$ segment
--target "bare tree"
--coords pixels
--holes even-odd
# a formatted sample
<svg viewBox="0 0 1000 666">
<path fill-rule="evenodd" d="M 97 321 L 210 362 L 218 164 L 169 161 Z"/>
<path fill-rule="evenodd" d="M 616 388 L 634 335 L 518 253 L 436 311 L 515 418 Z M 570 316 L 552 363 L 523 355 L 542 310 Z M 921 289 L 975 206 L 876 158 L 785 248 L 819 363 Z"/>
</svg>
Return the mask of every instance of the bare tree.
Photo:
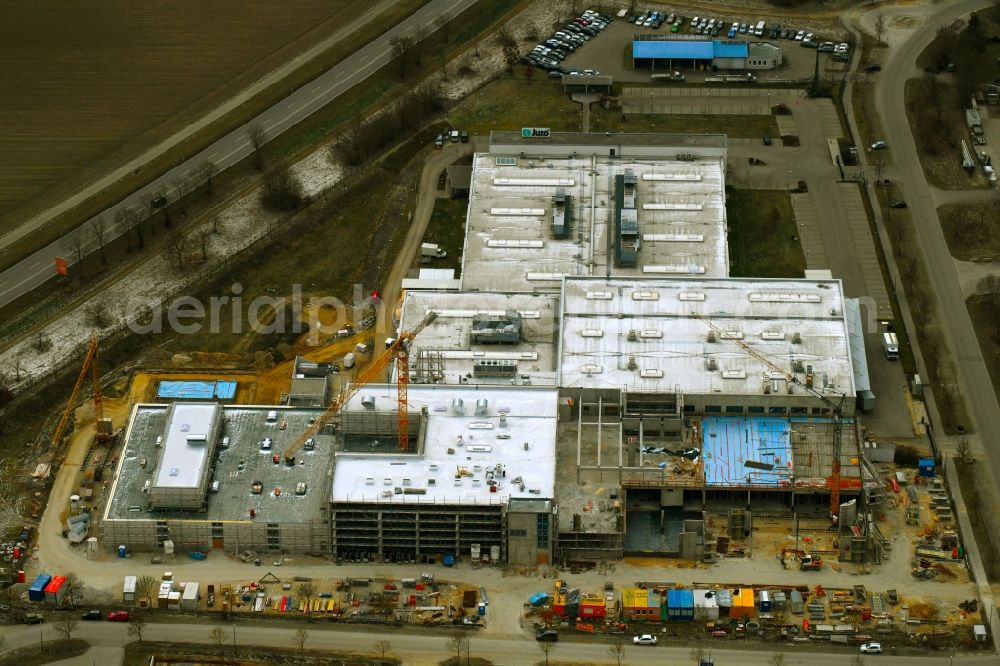
<svg viewBox="0 0 1000 666">
<path fill-rule="evenodd" d="M 218 215 L 213 216 L 211 221 L 212 229 L 212 233 L 218 234 L 221 226 L 221 217 Z"/>
<path fill-rule="evenodd" d="M 84 308 L 85 320 L 88 325 L 101 329 L 105 328 L 110 325 L 111 321 L 110 313 L 108 311 L 106 303 L 100 299 L 94 299 Z"/>
<path fill-rule="evenodd" d="M 859 653 L 858 655 L 854 655 L 851 662 L 852 666 L 864 666 L 864 659 Z"/>
<path fill-rule="evenodd" d="M 136 240 L 136 247 L 140 249 L 144 248 L 144 232 L 142 215 L 140 210 L 130 208 L 125 211 L 124 221 L 125 229 L 129 232 L 134 233 Z"/>
<path fill-rule="evenodd" d="M 84 253 L 86 245 L 83 228 L 79 228 L 68 236 L 68 245 L 75 258 L 75 263 L 80 264 L 84 257 Z"/>
<path fill-rule="evenodd" d="M 426 38 L 426 29 L 422 26 L 418 26 L 414 29 L 413 36 L 413 52 L 416 66 L 420 66 L 422 63 L 423 50 L 425 45 L 424 42 Z"/>
<path fill-rule="evenodd" d="M 216 645 L 220 647 L 228 640 L 228 632 L 221 627 L 214 627 L 210 633 L 210 637 L 213 642 Z"/>
<path fill-rule="evenodd" d="M 266 142 L 266 133 L 263 127 L 256 123 L 253 123 L 247 126 L 246 130 L 248 137 L 254 156 L 254 162 L 256 170 L 262 170 L 264 165 L 263 154 L 263 147 Z"/>
<path fill-rule="evenodd" d="M 398 61 L 399 65 L 399 74 L 400 78 L 406 78 L 408 71 L 411 57 L 411 53 L 414 47 L 414 43 L 411 37 L 401 35 L 393 37 L 390 41 L 391 50 L 393 59 Z"/>
<path fill-rule="evenodd" d="M 968 437 L 962 437 L 958 440 L 957 447 L 957 456 L 962 463 L 968 463 L 970 460 L 970 454 L 971 446 Z"/>
<path fill-rule="evenodd" d="M 700 647 L 695 647 L 690 650 L 689 654 L 691 659 L 696 666 L 700 666 L 702 660 L 706 654 L 704 648 Z"/>
<path fill-rule="evenodd" d="M 451 19 L 450 13 L 445 12 L 439 15 L 435 23 L 437 29 L 441 30 L 444 42 L 449 43 L 449 26 Z M 994 0 L 999 3 L 1000 3 L 1000 0 Z"/>
<path fill-rule="evenodd" d="M 880 12 L 875 19 L 875 26 L 878 44 L 881 45 L 885 29 L 885 18 L 884 14 Z"/>
<path fill-rule="evenodd" d="M 135 638 L 137 642 L 142 643 L 142 635 L 147 623 L 142 615 L 132 615 L 127 632 L 128 636 Z"/>
<path fill-rule="evenodd" d="M 495 41 L 501 48 L 505 63 L 508 67 L 508 71 L 515 66 L 520 58 L 516 39 L 508 28 L 505 26 L 497 31 Z"/>
<path fill-rule="evenodd" d="M 470 639 L 464 633 L 456 633 L 447 640 L 447 649 L 456 653 L 456 663 L 460 664 L 463 651 L 464 651 L 467 655 L 470 649 Z"/>
<path fill-rule="evenodd" d="M 771 655 L 768 660 L 769 666 L 785 666 L 785 657 L 784 653 L 776 652 Z"/>
<path fill-rule="evenodd" d="M 981 278 L 977 284 L 977 294 L 987 297 L 990 306 L 996 306 L 1000 298 L 1000 276 L 991 274 Z"/>
<path fill-rule="evenodd" d="M 312 599 L 315 595 L 315 585 L 311 582 L 307 581 L 299 584 L 297 590 L 298 595 L 304 602 L 306 606 L 310 605 Z"/>
<path fill-rule="evenodd" d="M 165 251 L 172 257 L 173 261 L 178 269 L 182 271 L 184 264 L 184 257 L 186 250 L 186 239 L 181 233 L 175 232 L 167 239 Z"/>
<path fill-rule="evenodd" d="M 301 181 L 292 171 L 290 165 L 287 161 L 282 161 L 270 169 L 264 181 L 261 198 L 262 204 L 267 208 L 280 211 L 290 211 L 296 209 L 302 203 L 303 193 L 303 186 Z"/>
<path fill-rule="evenodd" d="M 73 632 L 77 629 L 79 622 L 75 617 L 69 616 L 61 619 L 54 624 L 55 631 L 61 635 L 64 640 L 70 640 Z"/>
<path fill-rule="evenodd" d="M 622 666 L 626 653 L 626 640 L 624 635 L 616 635 L 613 639 L 611 645 L 607 648 L 607 652 L 610 658 L 616 662 L 617 666 Z"/>
<path fill-rule="evenodd" d="M 13 360 L 13 368 L 16 382 L 20 382 L 21 378 L 21 374 L 24 369 L 24 360 L 22 355 L 18 354 Z"/>
<path fill-rule="evenodd" d="M 32 341 L 31 346 L 39 354 L 47 352 L 52 349 L 52 343 L 49 337 L 40 332 Z"/>
<path fill-rule="evenodd" d="M 386 656 L 391 650 L 391 642 L 386 639 L 382 639 L 375 644 L 375 648 L 378 654 L 381 661 L 385 660 Z"/>
<path fill-rule="evenodd" d="M 210 232 L 207 230 L 201 230 L 198 236 L 200 243 L 202 262 L 207 261 L 207 249 L 208 239 L 210 236 Z"/>
<path fill-rule="evenodd" d="M 549 662 L 550 654 L 556 647 L 557 643 L 549 641 L 541 641 L 537 643 L 539 650 L 543 653 L 544 657 L 544 662 L 545 666 L 549 666 Z"/>
<path fill-rule="evenodd" d="M 65 578 L 63 588 L 65 591 L 65 595 L 70 605 L 74 605 L 79 601 L 82 596 L 83 588 L 83 582 L 76 573 L 68 573 Z"/>
<path fill-rule="evenodd" d="M 107 228 L 104 216 L 100 216 L 95 218 L 90 227 L 94 238 L 98 245 L 101 263 L 106 265 L 105 244 L 107 233 Z"/>
<path fill-rule="evenodd" d="M 202 180 L 206 187 L 207 193 L 209 196 L 213 196 L 213 180 L 218 171 L 218 167 L 216 163 L 211 160 L 204 160 L 199 167 L 199 173 Z"/>
<path fill-rule="evenodd" d="M 304 654 L 304 649 L 308 636 L 308 632 L 302 628 L 298 628 L 292 637 L 292 641 L 298 646 L 300 652 L 300 656 Z"/>
<path fill-rule="evenodd" d="M 137 578 L 135 588 L 137 598 L 141 599 L 145 599 L 148 605 L 152 605 L 152 597 L 157 590 L 159 585 L 157 580 L 153 577 L 148 575 L 142 575 Z"/>
</svg>

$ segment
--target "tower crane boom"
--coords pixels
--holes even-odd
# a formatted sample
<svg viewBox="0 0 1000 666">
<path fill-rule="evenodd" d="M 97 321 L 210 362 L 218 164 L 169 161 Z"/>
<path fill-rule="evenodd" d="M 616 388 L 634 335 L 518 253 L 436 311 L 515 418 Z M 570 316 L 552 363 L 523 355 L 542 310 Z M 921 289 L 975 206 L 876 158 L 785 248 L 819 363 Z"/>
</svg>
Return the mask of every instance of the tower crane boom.
<svg viewBox="0 0 1000 666">
<path fill-rule="evenodd" d="M 397 378 L 398 408 L 397 421 L 399 450 L 406 451 L 408 447 L 409 432 L 408 428 L 407 391 L 409 380 L 408 348 L 412 339 L 437 318 L 436 312 L 431 311 L 411 330 L 402 332 L 397 339 L 366 367 L 356 374 L 353 382 L 337 396 L 322 414 L 286 448 L 284 455 L 285 463 L 292 466 L 295 462 L 295 456 L 307 440 L 315 436 L 326 424 L 330 423 L 350 400 L 365 386 L 382 378 L 392 360 L 397 360 Z"/>
</svg>

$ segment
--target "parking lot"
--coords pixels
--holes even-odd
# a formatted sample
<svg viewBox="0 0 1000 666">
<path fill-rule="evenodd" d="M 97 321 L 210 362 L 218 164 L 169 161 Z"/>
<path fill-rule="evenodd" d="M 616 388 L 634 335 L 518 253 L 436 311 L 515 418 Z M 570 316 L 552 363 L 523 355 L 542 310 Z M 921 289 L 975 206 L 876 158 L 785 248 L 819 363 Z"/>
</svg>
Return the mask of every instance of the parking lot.
<svg viewBox="0 0 1000 666">
<path fill-rule="evenodd" d="M 732 23 L 750 21 L 739 17 L 720 17 L 722 29 L 719 34 L 697 35 L 691 25 L 691 17 L 679 26 L 676 33 L 672 32 L 670 24 L 665 23 L 658 28 L 630 23 L 623 19 L 605 20 L 611 15 L 602 15 L 588 33 L 582 31 L 589 27 L 582 24 L 596 16 L 583 14 L 544 37 L 537 49 L 545 49 L 550 61 L 542 63 L 541 51 L 536 49 L 530 57 L 532 63 L 548 69 L 558 75 L 564 72 L 596 72 L 612 76 L 615 82 L 649 82 L 653 73 L 647 70 L 634 70 L 632 62 L 632 42 L 635 35 L 655 35 L 665 38 L 672 36 L 687 39 L 706 39 L 727 40 Z M 803 48 L 803 42 L 780 37 L 794 26 L 780 29 L 778 38 L 770 38 L 770 28 L 760 37 L 738 33 L 733 39 L 737 41 L 769 42 L 782 48 L 782 65 L 772 70 L 756 70 L 758 84 L 806 80 L 813 75 L 817 56 L 819 60 L 821 74 L 827 78 L 837 78 L 845 71 L 846 63 L 834 59 L 833 43 L 838 43 L 843 36 L 816 28 L 812 45 L 818 47 L 825 42 L 832 42 L 828 47 L 818 48 Z M 739 73 L 734 70 L 696 71 L 688 67 L 683 69 L 688 83 L 700 84 L 713 75 Z M 795 33 L 806 33 L 809 28 L 803 24 Z M 685 84 L 673 82 L 661 84 L 672 86 Z"/>
</svg>

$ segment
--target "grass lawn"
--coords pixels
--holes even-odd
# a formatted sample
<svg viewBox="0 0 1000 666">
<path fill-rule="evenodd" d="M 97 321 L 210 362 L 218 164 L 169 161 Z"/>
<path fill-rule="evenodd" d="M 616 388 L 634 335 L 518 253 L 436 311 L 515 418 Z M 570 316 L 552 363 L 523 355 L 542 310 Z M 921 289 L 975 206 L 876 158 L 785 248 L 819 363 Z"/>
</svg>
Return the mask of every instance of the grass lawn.
<svg viewBox="0 0 1000 666">
<path fill-rule="evenodd" d="M 90 645 L 87 641 L 79 639 L 48 641 L 41 645 L 33 645 L 12 651 L 0 658 L 0 666 L 35 666 L 54 662 L 79 656 L 88 650 Z"/>
<path fill-rule="evenodd" d="M 555 131 L 581 131 L 582 108 L 562 92 L 559 83 L 546 77 L 543 72 L 534 69 L 529 77 L 524 68 L 517 67 L 511 74 L 507 74 L 472 93 L 453 109 L 448 119 L 454 126 L 468 131 L 473 134 L 488 134 L 490 130 L 507 130 L 518 131 L 523 127 L 533 126 L 548 127 Z"/>
<path fill-rule="evenodd" d="M 942 206 L 938 209 L 939 220 L 951 253 L 956 259 L 968 261 L 983 258 L 1000 258 L 1000 212 L 993 203 L 975 205 L 953 204 Z"/>
<path fill-rule="evenodd" d="M 737 277 L 800 278 L 804 275 L 805 259 L 797 234 L 789 193 L 783 190 L 749 190 L 733 189 L 726 196 L 729 231 L 728 244 L 730 248 L 730 275 Z"/>
<path fill-rule="evenodd" d="M 230 644 L 223 645 L 145 642 L 141 643 L 131 642 L 125 646 L 124 666 L 148 666 L 152 656 L 162 657 L 167 656 L 175 663 L 219 663 L 249 665 L 266 665 L 278 663 L 288 663 L 329 666 L 392 666 L 402 663 L 388 650 L 384 659 L 375 654 L 365 654 L 362 649 L 352 653 L 324 650 L 310 650 L 308 636 L 303 653 L 293 647 L 257 646 L 240 646 L 237 654 L 233 655 L 233 649 Z M 372 650 L 380 637 L 373 633 L 371 643 Z M 205 636 L 209 635 L 211 628 L 205 627 Z"/>
<path fill-rule="evenodd" d="M 592 132 L 616 131 L 633 132 L 704 134 L 724 133 L 735 138 L 761 138 L 774 123 L 771 116 L 763 115 L 664 114 L 624 114 L 624 120 L 620 111 L 604 109 L 595 104 L 591 106 L 590 128 Z"/>
<path fill-rule="evenodd" d="M 443 198 L 436 200 L 423 242 L 439 244 L 447 253 L 447 258 L 434 260 L 428 267 L 435 268 L 454 268 L 456 277 L 460 276 L 461 261 L 464 244 L 466 215 L 468 207 L 468 199 L 451 199 Z"/>
<path fill-rule="evenodd" d="M 1000 396 L 1000 297 L 996 298 L 992 305 L 987 296 L 975 295 L 967 299 L 968 310 L 976 331 L 982 353 L 996 393 Z"/>
</svg>

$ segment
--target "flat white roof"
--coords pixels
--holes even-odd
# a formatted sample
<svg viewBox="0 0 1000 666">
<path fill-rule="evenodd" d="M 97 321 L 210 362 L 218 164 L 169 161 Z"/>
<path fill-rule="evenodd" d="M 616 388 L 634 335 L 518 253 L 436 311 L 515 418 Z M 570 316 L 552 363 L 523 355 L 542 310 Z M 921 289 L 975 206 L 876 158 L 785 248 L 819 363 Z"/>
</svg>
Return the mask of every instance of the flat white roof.
<svg viewBox="0 0 1000 666">
<path fill-rule="evenodd" d="M 529 387 L 505 388 L 462 386 L 411 386 L 407 395 L 412 412 L 428 407 L 426 438 L 422 454 L 384 454 L 336 453 L 331 500 L 336 502 L 428 503 L 432 502 L 477 503 L 504 502 L 511 498 L 552 498 L 554 493 L 557 390 Z M 396 386 L 369 385 L 352 398 L 345 407 L 348 412 L 365 410 L 361 403 L 362 398 L 375 397 L 375 411 L 392 411 L 396 405 Z M 452 403 L 457 397 L 464 402 L 464 415 L 457 414 Z M 484 414 L 476 415 L 477 400 L 488 400 Z M 491 493 L 490 479 L 497 485 Z"/>
<path fill-rule="evenodd" d="M 209 442 L 211 427 L 219 405 L 212 403 L 173 403 L 171 417 L 166 426 L 156 473 L 153 485 L 157 487 L 170 488 L 197 488 L 203 471 L 208 462 Z"/>
<path fill-rule="evenodd" d="M 720 277 L 728 275 L 725 211 L 725 162 L 723 157 L 701 157 L 690 160 L 677 160 L 677 148 L 662 148 L 669 157 L 630 157 L 625 159 L 603 156 L 519 157 L 481 153 L 474 158 L 462 272 L 463 290 L 528 292 L 559 291 L 562 276 L 604 275 L 611 260 L 613 275 L 693 275 Z M 614 234 L 614 176 L 630 170 L 636 175 L 636 208 L 641 245 L 637 267 L 619 268 L 608 255 L 608 234 Z M 555 238 L 551 227 L 554 199 L 558 190 L 573 198 L 568 238 Z"/>
<path fill-rule="evenodd" d="M 474 292 L 426 292 L 412 291 L 406 293 L 401 314 L 400 330 L 408 330 L 420 323 L 431 310 L 437 313 L 436 319 L 414 338 L 409 351 L 411 382 L 424 384 L 431 383 L 456 384 L 462 383 L 511 385 L 511 378 L 474 376 L 473 362 L 480 359 L 506 360 L 515 362 L 517 369 L 515 377 L 522 384 L 526 375 L 529 383 L 544 386 L 555 386 L 557 371 L 557 354 L 556 339 L 559 327 L 559 299 L 557 294 L 517 294 Z M 516 344 L 471 344 L 473 316 L 483 313 L 499 314 L 506 311 L 516 311 L 522 316 L 522 341 Z"/>
<path fill-rule="evenodd" d="M 837 280 L 816 281 L 775 279 L 566 279 L 564 289 L 561 347 L 560 387 L 602 387 L 652 391 L 679 387 L 684 393 L 762 394 L 765 377 L 779 379 L 781 375 L 736 343 L 744 343 L 772 365 L 805 381 L 807 370 L 812 367 L 814 387 L 834 395 L 855 395 L 841 282 Z M 786 394 L 783 379 L 779 391 Z M 636 368 L 628 368 L 632 358 Z"/>
</svg>

